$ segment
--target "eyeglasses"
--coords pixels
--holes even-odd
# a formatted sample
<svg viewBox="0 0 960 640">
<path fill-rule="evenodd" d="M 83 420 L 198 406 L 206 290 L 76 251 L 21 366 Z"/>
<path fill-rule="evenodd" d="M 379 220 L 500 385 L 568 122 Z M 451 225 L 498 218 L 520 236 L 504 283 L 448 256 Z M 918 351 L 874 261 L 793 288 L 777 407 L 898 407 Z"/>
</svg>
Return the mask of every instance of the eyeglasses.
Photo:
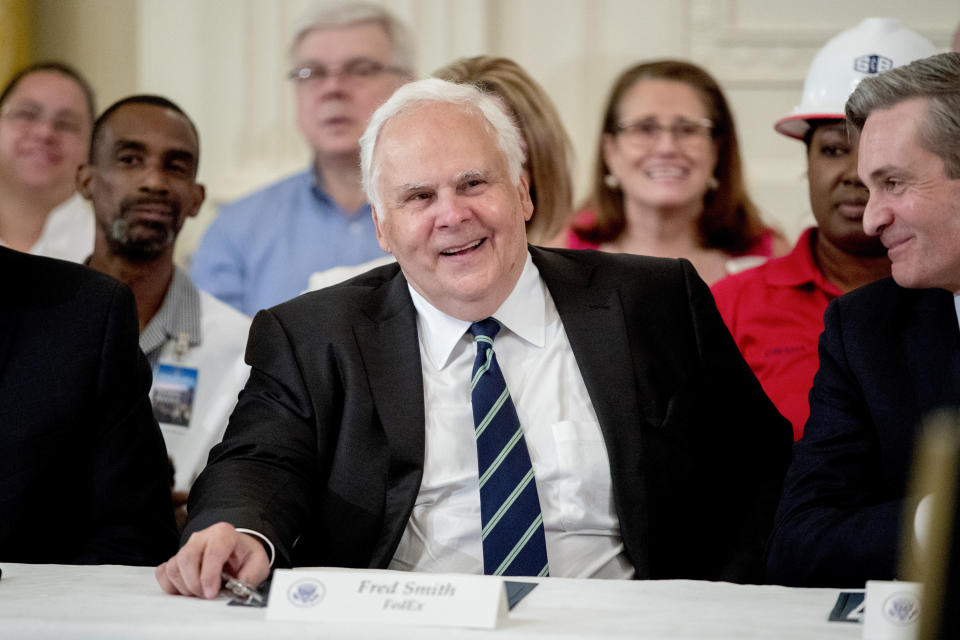
<svg viewBox="0 0 960 640">
<path fill-rule="evenodd" d="M 347 62 L 338 70 L 331 70 L 322 65 L 305 64 L 295 68 L 288 72 L 288 78 L 299 84 L 320 84 L 332 77 L 336 77 L 346 82 L 351 81 L 356 82 L 368 79 L 387 73 L 399 75 L 407 75 L 407 71 L 401 67 L 388 65 L 372 60 L 364 58 L 359 58 Z"/>
<path fill-rule="evenodd" d="M 0 109 L 0 117 L 23 129 L 31 128 L 44 122 L 49 122 L 51 128 L 56 134 L 78 136 L 82 135 L 83 127 L 80 117 L 70 111 L 56 111 L 48 115 L 46 111 L 40 104 L 31 102 L 16 104 L 9 104 Z"/>
<path fill-rule="evenodd" d="M 654 118 L 646 118 L 639 120 L 617 124 L 615 130 L 623 141 L 637 148 L 649 148 L 656 144 L 664 132 L 669 132 L 676 144 L 686 150 L 692 151 L 704 148 L 712 137 L 714 124 L 710 119 L 704 118 L 691 120 L 684 118 L 679 118 L 670 125 L 664 125 Z"/>
</svg>

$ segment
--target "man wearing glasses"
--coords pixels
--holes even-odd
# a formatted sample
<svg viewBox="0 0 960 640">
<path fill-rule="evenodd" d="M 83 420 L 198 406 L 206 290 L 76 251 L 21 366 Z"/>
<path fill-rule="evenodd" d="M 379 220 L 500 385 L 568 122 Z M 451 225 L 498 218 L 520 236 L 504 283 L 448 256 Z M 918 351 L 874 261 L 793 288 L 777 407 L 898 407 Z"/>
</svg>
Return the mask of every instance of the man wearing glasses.
<svg viewBox="0 0 960 640">
<path fill-rule="evenodd" d="M 360 186 L 359 140 L 373 111 L 399 86 L 412 78 L 413 51 L 407 29 L 381 7 L 351 3 L 323 11 L 296 34 L 291 48 L 292 66 L 289 76 L 295 85 L 298 125 L 315 158 L 310 168 L 254 193 L 223 209 L 208 229 L 193 259 L 191 277 L 197 285 L 250 316 L 305 291 L 310 273 L 335 267 L 359 264 L 385 255 L 378 246 L 369 207 Z"/>
</svg>

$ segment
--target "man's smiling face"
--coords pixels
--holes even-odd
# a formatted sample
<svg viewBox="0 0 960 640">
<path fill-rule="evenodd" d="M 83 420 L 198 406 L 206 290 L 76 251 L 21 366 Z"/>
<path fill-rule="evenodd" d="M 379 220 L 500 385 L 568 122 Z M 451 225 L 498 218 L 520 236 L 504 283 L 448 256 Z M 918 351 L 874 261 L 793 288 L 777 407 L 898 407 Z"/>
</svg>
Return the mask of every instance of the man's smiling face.
<svg viewBox="0 0 960 640">
<path fill-rule="evenodd" d="M 911 288 L 943 288 L 953 292 L 960 292 L 960 179 L 951 179 L 946 174 L 943 160 L 920 144 L 920 127 L 927 116 L 927 99 L 914 98 L 871 113 L 864 124 L 859 143 L 859 173 L 869 190 L 869 198 L 863 217 L 864 230 L 869 235 L 879 237 L 888 251 L 892 264 L 892 276 L 900 286 Z"/>
<path fill-rule="evenodd" d="M 410 285 L 434 306 L 450 316 L 472 321 L 491 316 L 511 292 L 521 273 L 526 257 L 525 224 L 534 211 L 525 179 L 512 185 L 506 159 L 480 114 L 466 107 L 440 102 L 417 105 L 391 119 L 381 130 L 374 154 L 374 163 L 380 165 L 378 188 L 382 210 L 373 212 L 381 247 L 396 257 Z"/>
</svg>

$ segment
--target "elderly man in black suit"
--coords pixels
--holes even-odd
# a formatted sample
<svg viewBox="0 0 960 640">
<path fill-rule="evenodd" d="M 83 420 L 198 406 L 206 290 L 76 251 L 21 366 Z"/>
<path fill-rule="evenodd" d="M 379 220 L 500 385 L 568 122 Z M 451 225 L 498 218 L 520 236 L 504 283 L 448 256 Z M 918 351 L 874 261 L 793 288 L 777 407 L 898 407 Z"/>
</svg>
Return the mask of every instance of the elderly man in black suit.
<svg viewBox="0 0 960 640">
<path fill-rule="evenodd" d="M 176 550 L 176 530 L 173 519 L 165 447 L 147 395 L 151 378 L 146 359 L 138 348 L 136 312 L 131 292 L 119 282 L 81 266 L 0 248 L 0 274 L 4 274 L 3 302 L 0 306 L 0 561 L 38 563 L 152 565 Z"/>
<path fill-rule="evenodd" d="M 473 87 L 431 79 L 403 86 L 375 113 L 360 145 L 363 175 L 380 243 L 398 262 L 262 312 L 255 318 L 246 355 L 253 371 L 226 433 L 192 492 L 184 547 L 155 573 L 167 592 L 213 597 L 219 588 L 221 568 L 254 584 L 267 575 L 270 563 L 525 575 L 625 578 L 688 578 L 748 581 L 760 578 L 762 551 L 790 451 L 791 429 L 766 398 L 726 330 L 705 285 L 687 261 L 527 247 L 524 226 L 532 212 L 518 131 L 498 101 Z"/>
<path fill-rule="evenodd" d="M 769 576 L 772 581 L 805 586 L 862 587 L 867 579 L 893 579 L 901 534 L 913 532 L 915 520 L 923 521 L 923 509 L 906 501 L 907 479 L 917 429 L 924 417 L 936 409 L 960 406 L 960 122 L 960 53 L 947 53 L 923 59 L 863 81 L 846 103 L 847 122 L 860 131 L 858 173 L 871 192 L 862 220 L 866 234 L 881 238 L 892 264 L 892 276 L 840 297 L 828 307 L 819 348 L 820 364 L 810 396 L 811 412 L 786 480 L 768 559 Z"/>
</svg>

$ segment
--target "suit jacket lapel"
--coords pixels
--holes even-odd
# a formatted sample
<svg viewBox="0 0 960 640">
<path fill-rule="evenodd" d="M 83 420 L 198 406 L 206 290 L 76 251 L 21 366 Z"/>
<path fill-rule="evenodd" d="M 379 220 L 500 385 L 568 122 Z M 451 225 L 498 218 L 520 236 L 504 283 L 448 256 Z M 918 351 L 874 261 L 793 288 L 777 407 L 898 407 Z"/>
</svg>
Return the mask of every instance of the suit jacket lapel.
<svg viewBox="0 0 960 640">
<path fill-rule="evenodd" d="M 405 279 L 399 271 L 385 286 L 385 291 L 368 310 L 372 322 L 356 326 L 355 332 L 377 413 L 380 417 L 392 456 L 384 508 L 384 524 L 380 538 L 373 552 L 371 565 L 385 567 L 389 564 L 411 513 L 421 483 L 424 461 L 424 415 L 422 378 L 415 309 L 410 298 Z"/>
<path fill-rule="evenodd" d="M 615 502 L 625 548 L 635 567 L 638 579 L 645 577 L 649 566 L 647 555 L 646 486 L 638 461 L 641 457 L 640 423 L 645 413 L 641 412 L 636 390 L 643 384 L 643 372 L 635 370 L 630 352 L 624 313 L 617 288 L 606 283 L 595 282 L 592 271 L 585 271 L 583 263 L 573 261 L 563 254 L 547 252 L 531 247 L 533 259 L 553 298 L 599 421 L 610 463 Z"/>
</svg>

